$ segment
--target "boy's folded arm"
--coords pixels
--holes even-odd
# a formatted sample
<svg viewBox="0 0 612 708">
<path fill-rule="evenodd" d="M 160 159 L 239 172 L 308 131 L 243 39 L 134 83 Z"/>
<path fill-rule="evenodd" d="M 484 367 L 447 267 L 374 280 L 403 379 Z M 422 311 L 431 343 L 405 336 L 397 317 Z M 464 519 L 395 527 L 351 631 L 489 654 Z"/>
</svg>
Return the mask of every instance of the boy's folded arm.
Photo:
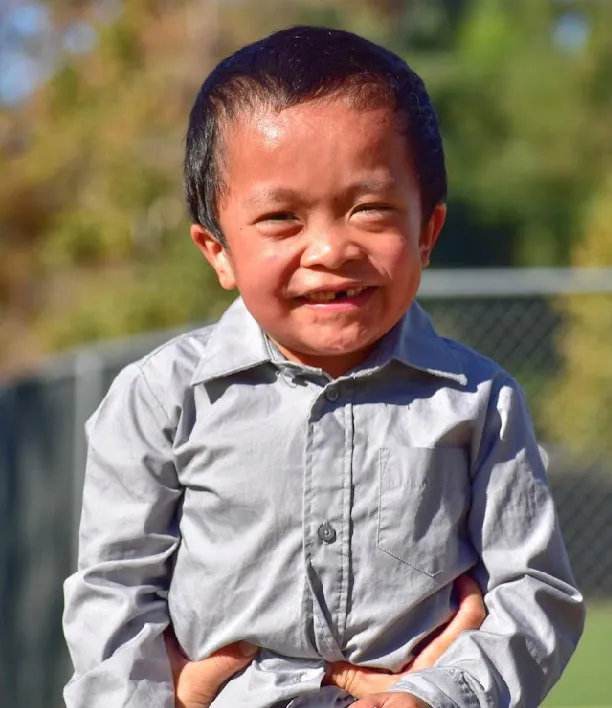
<svg viewBox="0 0 612 708">
<path fill-rule="evenodd" d="M 172 556 L 178 545 L 177 509 L 181 494 L 172 455 L 172 426 L 137 365 L 131 365 L 118 376 L 101 405 L 88 423 L 88 451 L 79 539 L 78 571 L 65 581 L 64 631 L 74 667 L 74 675 L 64 691 L 67 708 L 111 708 L 128 705 L 132 708 L 175 708 L 172 676 L 164 645 L 163 632 L 169 622 L 166 598 L 169 585 Z"/>
<path fill-rule="evenodd" d="M 425 700 L 435 708 L 538 706 L 560 675 L 576 646 L 584 625 L 584 605 L 572 576 L 546 476 L 546 472 L 520 388 L 509 378 L 500 386 L 492 397 L 481 438 L 473 455 L 472 497 L 468 523 L 471 539 L 481 559 L 474 573 L 482 588 L 488 615 L 480 629 L 463 633 L 449 648 L 432 668 L 405 675 L 391 690 L 409 692 Z"/>
</svg>

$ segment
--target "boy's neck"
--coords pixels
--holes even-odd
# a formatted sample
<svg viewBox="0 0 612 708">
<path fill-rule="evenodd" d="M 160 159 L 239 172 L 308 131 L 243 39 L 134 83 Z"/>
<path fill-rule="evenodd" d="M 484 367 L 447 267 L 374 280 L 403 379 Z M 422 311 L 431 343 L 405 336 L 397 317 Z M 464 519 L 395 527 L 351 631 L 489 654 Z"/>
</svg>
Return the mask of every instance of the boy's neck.
<svg viewBox="0 0 612 708">
<path fill-rule="evenodd" d="M 342 377 L 358 367 L 366 361 L 377 344 L 376 342 L 366 349 L 338 356 L 308 354 L 296 353 L 285 348 L 266 334 L 266 338 L 272 354 L 276 351 L 281 356 L 288 361 L 307 367 L 324 371 L 330 378 L 335 379 Z"/>
</svg>

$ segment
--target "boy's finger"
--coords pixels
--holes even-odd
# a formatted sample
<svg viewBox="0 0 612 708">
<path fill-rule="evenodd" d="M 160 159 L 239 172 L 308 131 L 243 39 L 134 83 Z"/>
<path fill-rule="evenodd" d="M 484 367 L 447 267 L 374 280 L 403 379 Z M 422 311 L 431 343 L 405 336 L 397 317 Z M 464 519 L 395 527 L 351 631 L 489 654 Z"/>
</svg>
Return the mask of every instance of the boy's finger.
<svg viewBox="0 0 612 708">
<path fill-rule="evenodd" d="M 459 605 L 456 613 L 441 633 L 432 640 L 416 657 L 410 665 L 409 671 L 432 667 L 437 660 L 464 631 L 478 629 L 486 617 L 486 611 L 479 585 L 470 576 L 464 575 L 458 578 L 455 584 L 458 594 Z"/>
</svg>

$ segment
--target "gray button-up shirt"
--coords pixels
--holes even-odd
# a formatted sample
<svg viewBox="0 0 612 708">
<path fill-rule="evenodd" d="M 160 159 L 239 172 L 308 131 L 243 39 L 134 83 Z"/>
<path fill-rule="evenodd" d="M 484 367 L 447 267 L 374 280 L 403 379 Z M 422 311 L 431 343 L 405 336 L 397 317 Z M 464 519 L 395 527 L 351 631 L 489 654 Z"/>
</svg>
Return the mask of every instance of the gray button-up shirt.
<svg viewBox="0 0 612 708">
<path fill-rule="evenodd" d="M 577 643 L 583 624 L 582 598 L 574 586 L 540 454 L 520 389 L 510 376 L 485 357 L 437 335 L 422 309 L 415 304 L 364 365 L 335 380 L 321 371 L 285 361 L 238 299 L 218 323 L 174 339 L 120 374 L 87 427 L 89 443 L 77 572 L 66 581 L 65 631 L 76 673 L 64 691 L 69 708 L 174 708 L 172 680 L 161 634 L 170 621 L 187 656 L 198 659 L 240 638 L 263 647 L 255 661 L 221 690 L 213 708 L 288 706 L 328 708 L 350 705 L 351 698 L 335 687 L 321 687 L 326 661 L 347 660 L 355 664 L 399 670 L 421 639 L 448 619 L 454 607 L 452 584 L 456 576 L 471 569 L 485 593 L 488 616 L 480 630 L 465 632 L 432 668 L 405 675 L 392 690 L 413 692 L 436 708 L 537 706 L 561 672 Z"/>
</svg>

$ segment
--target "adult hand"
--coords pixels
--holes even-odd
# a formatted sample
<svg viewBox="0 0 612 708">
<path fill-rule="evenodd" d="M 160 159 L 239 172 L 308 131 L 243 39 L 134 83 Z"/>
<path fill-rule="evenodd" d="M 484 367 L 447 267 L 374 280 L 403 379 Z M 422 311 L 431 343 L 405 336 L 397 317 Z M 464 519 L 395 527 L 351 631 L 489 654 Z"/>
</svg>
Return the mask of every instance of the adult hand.
<svg viewBox="0 0 612 708">
<path fill-rule="evenodd" d="M 410 694 L 404 693 L 392 693 L 381 693 L 373 695 L 358 701 L 352 704 L 352 708 L 431 708 L 430 704 Z"/>
<path fill-rule="evenodd" d="M 464 575 L 458 578 L 455 584 L 458 596 L 458 608 L 457 612 L 443 630 L 429 642 L 411 662 L 403 669 L 403 673 L 425 668 L 430 668 L 463 631 L 479 628 L 486 617 L 486 611 L 478 584 L 470 576 Z M 382 694 L 400 679 L 401 674 L 393 674 L 380 670 L 355 666 L 347 662 L 337 662 L 330 665 L 325 682 L 337 686 L 357 698 L 381 699 L 371 694 Z M 391 693 L 386 695 L 387 703 L 372 703 L 371 708 L 380 705 L 390 708 L 405 705 L 402 703 L 388 702 L 392 696 L 406 696 L 406 694 Z M 406 707 L 426 705 L 422 703 L 405 703 Z M 370 703 L 364 703 L 362 708 L 370 708 Z M 418 699 L 408 696 L 413 702 Z M 361 701 L 353 705 L 362 706 Z"/>
<path fill-rule="evenodd" d="M 172 631 L 168 630 L 165 635 L 166 647 L 171 666 L 175 686 L 176 708 L 208 708 L 222 684 L 251 661 L 258 649 L 244 642 L 235 643 L 216 652 L 207 659 L 191 662 L 184 657 Z M 387 708 L 422 708 L 428 705 L 413 696 L 403 693 L 383 693 L 400 679 L 401 674 L 393 674 L 380 670 L 355 666 L 345 662 L 338 662 L 330 665 L 325 683 L 335 685 L 357 698 L 367 698 L 380 703 L 356 703 L 361 708 L 376 708 L 381 705 Z M 404 672 L 431 667 L 435 662 L 463 631 L 479 628 L 486 615 L 478 584 L 468 576 L 460 576 L 456 582 L 459 603 L 457 612 L 441 633 L 431 640 L 408 666 L 404 668 Z M 397 703 L 401 699 L 405 703 Z"/>
<path fill-rule="evenodd" d="M 200 661 L 189 661 L 183 654 L 172 630 L 169 628 L 164 635 L 164 639 L 173 677 L 175 694 L 175 708 L 208 708 L 216 696 L 222 684 L 240 670 L 249 664 L 257 652 L 258 648 L 246 642 L 237 642 L 227 646 L 215 652 L 209 657 Z"/>
</svg>

